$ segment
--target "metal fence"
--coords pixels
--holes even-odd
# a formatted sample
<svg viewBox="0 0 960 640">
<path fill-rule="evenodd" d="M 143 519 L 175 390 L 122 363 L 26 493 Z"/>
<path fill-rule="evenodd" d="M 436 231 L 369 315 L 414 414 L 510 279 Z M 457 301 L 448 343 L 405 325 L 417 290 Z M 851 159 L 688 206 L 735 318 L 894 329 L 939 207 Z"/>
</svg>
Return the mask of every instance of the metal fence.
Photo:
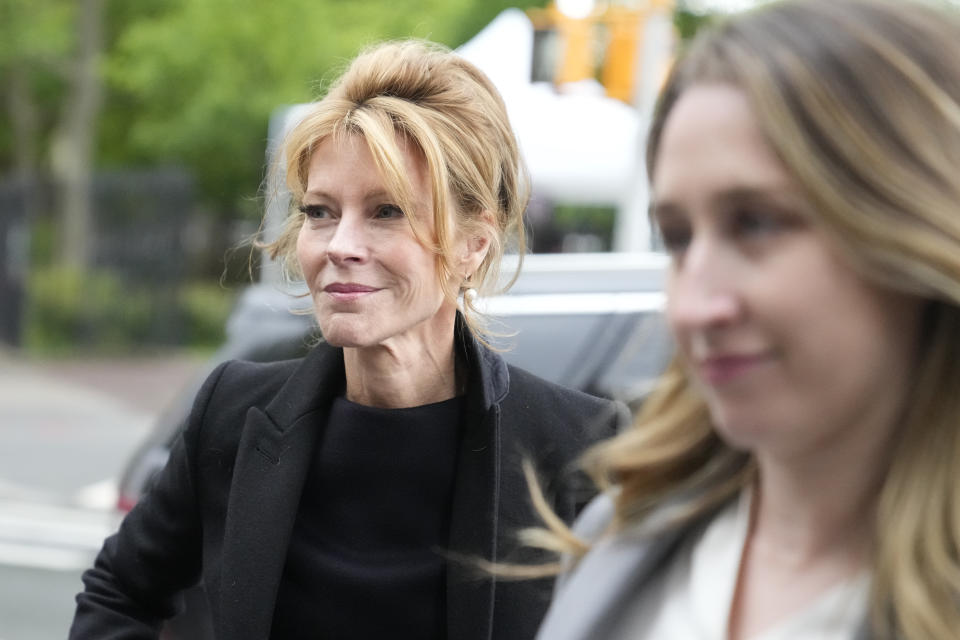
<svg viewBox="0 0 960 640">
<path fill-rule="evenodd" d="M 179 290 L 188 275 L 185 248 L 195 205 L 193 182 L 189 174 L 177 169 L 144 171 L 116 171 L 97 174 L 93 187 L 93 216 L 91 232 L 91 274 L 113 283 L 112 287 L 90 287 L 90 292 L 68 292 L 91 297 L 83 302 L 88 306 L 103 305 L 108 301 L 92 299 L 97 295 L 109 295 L 128 299 L 111 301 L 117 310 L 116 325 L 122 324 L 127 307 L 141 316 L 138 340 L 148 345 L 179 344 L 183 334 L 182 308 L 176 303 Z M 54 190 L 49 183 L 30 185 L 12 179 L 0 180 L 0 298 L 0 340 L 14 346 L 21 344 L 25 332 L 24 318 L 31 299 L 40 293 L 30 290 L 31 274 L 51 265 L 30 263 L 32 238 L 42 226 L 57 233 L 62 227 L 54 217 Z M 80 322 L 73 338 L 79 347 L 96 341 L 99 328 Z"/>
<path fill-rule="evenodd" d="M 27 200 L 30 194 L 40 192 L 24 181 L 11 179 L 0 180 L 0 342 L 12 345 L 19 345 L 21 335 L 28 264 L 29 240 L 28 211 L 33 208 L 33 204 Z"/>
</svg>

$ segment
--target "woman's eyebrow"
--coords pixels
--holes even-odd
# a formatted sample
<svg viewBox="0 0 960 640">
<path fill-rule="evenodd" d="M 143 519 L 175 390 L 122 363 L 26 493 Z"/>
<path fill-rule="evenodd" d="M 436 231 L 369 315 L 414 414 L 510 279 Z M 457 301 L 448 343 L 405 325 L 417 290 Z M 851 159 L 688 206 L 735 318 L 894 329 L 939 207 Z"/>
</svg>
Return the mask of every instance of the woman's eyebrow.
<svg viewBox="0 0 960 640">
<path fill-rule="evenodd" d="M 789 185 L 775 184 L 777 185 L 751 186 L 740 186 L 723 190 L 711 196 L 711 203 L 715 206 L 721 207 L 739 204 L 763 202 L 779 206 L 799 206 L 803 201 Z"/>
<path fill-rule="evenodd" d="M 684 208 L 677 203 L 667 200 L 659 200 L 653 199 L 648 208 L 648 217 L 651 219 L 661 223 L 679 217 L 683 216 Z"/>
<path fill-rule="evenodd" d="M 314 189 L 306 189 L 303 194 L 303 198 L 305 199 L 309 196 L 319 199 L 332 199 L 330 195 L 327 191 L 323 189 L 316 188 Z"/>
<path fill-rule="evenodd" d="M 709 196 L 709 206 L 714 209 L 726 209 L 738 205 L 764 203 L 780 208 L 794 208 L 800 210 L 805 208 L 804 200 L 788 185 L 777 184 L 773 185 L 754 186 L 750 185 L 736 186 L 721 190 Z M 662 224 L 686 215 L 686 208 L 676 200 L 658 200 L 654 195 L 648 208 L 649 219 Z"/>
<path fill-rule="evenodd" d="M 392 203 L 397 200 L 396 196 L 385 189 L 377 189 L 366 194 L 364 199 L 367 201 L 388 201 Z"/>
<path fill-rule="evenodd" d="M 391 201 L 396 200 L 395 196 L 390 193 L 385 189 L 378 188 L 363 194 L 363 201 L 369 201 L 380 200 Z M 319 199 L 333 200 L 334 201 L 339 198 L 325 188 L 319 187 L 313 189 L 309 189 L 304 192 L 304 199 L 308 196 L 312 196 Z"/>
</svg>

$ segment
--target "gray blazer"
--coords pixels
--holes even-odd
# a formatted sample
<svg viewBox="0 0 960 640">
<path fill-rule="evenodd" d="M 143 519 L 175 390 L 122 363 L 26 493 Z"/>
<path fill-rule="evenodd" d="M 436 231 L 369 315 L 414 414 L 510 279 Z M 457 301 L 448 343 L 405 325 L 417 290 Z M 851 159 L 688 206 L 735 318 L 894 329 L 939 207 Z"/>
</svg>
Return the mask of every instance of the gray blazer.
<svg viewBox="0 0 960 640">
<path fill-rule="evenodd" d="M 618 635 L 617 628 L 653 579 L 670 565 L 675 554 L 685 543 L 704 529 L 716 511 L 711 512 L 680 528 L 666 528 L 661 525 L 670 517 L 671 503 L 655 512 L 639 525 L 611 535 L 603 535 L 614 515 L 614 504 L 610 494 L 603 494 L 593 500 L 577 520 L 573 530 L 583 539 L 596 541 L 591 550 L 580 561 L 557 580 L 553 601 L 537 635 L 537 640 L 610 640 Z M 852 640 L 871 640 L 869 623 L 865 620 Z"/>
</svg>

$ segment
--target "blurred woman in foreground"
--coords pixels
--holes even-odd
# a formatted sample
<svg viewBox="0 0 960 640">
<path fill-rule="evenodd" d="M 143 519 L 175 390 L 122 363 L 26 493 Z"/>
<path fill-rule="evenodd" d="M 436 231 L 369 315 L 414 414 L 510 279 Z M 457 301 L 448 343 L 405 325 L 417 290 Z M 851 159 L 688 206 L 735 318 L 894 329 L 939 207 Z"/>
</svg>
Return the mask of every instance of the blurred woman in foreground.
<svg viewBox="0 0 960 640">
<path fill-rule="evenodd" d="M 631 430 L 591 450 L 587 464 L 600 480 L 614 485 L 580 517 L 572 535 L 555 527 L 553 542 L 568 551 L 568 566 L 539 636 L 544 639 L 751 638 L 764 640 L 866 638 L 955 639 L 960 633 L 960 69 L 960 17 L 946 7 L 901 0 L 792 0 L 741 14 L 700 35 L 676 65 L 658 105 L 648 143 L 652 216 L 672 257 L 667 309 L 678 355 Z"/>
<path fill-rule="evenodd" d="M 616 404 L 559 387 L 508 365 L 488 347 L 469 291 L 496 289 L 499 260 L 506 245 L 524 251 L 522 216 L 528 198 L 525 172 L 502 99 L 483 72 L 450 51 L 418 42 L 384 44 L 363 53 L 295 128 L 284 143 L 287 181 L 295 204 L 285 231 L 271 247 L 293 276 L 305 279 L 324 341 L 302 360 L 265 364 L 229 361 L 212 373 L 198 395 L 184 431 L 156 485 L 130 513 L 85 575 L 71 638 L 155 638 L 162 620 L 175 612 L 175 593 L 202 578 L 218 639 L 232 640 L 277 638 L 449 638 L 458 640 L 525 639 L 534 634 L 549 600 L 549 583 L 503 583 L 477 576 L 471 565 L 446 561 L 451 554 L 495 562 L 510 557 L 515 529 L 533 519 L 519 465 L 529 455 L 553 482 L 554 508 L 571 521 L 583 497 L 576 492 L 570 464 L 587 444 L 612 434 L 618 413 Z"/>
</svg>

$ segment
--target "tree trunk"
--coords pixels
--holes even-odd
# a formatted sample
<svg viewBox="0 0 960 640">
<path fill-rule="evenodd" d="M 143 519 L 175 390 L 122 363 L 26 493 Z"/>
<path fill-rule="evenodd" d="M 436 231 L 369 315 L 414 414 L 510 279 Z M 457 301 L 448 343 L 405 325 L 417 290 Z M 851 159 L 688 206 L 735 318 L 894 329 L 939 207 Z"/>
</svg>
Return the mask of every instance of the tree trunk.
<svg viewBox="0 0 960 640">
<path fill-rule="evenodd" d="M 70 74 L 68 94 L 52 145 L 52 170 L 59 192 L 59 205 L 62 221 L 61 262 L 66 266 L 82 269 L 89 267 L 93 257 L 93 218 L 92 185 L 97 120 L 101 99 L 101 81 L 98 67 L 102 46 L 103 0 L 76 0 L 76 53 Z"/>
<path fill-rule="evenodd" d="M 22 188 L 27 188 L 33 181 L 37 174 L 37 138 L 39 126 L 37 113 L 31 92 L 26 71 L 22 66 L 16 65 L 11 68 L 7 78 L 8 83 L 7 106 L 13 131 L 14 144 L 13 148 L 16 179 Z"/>
</svg>

